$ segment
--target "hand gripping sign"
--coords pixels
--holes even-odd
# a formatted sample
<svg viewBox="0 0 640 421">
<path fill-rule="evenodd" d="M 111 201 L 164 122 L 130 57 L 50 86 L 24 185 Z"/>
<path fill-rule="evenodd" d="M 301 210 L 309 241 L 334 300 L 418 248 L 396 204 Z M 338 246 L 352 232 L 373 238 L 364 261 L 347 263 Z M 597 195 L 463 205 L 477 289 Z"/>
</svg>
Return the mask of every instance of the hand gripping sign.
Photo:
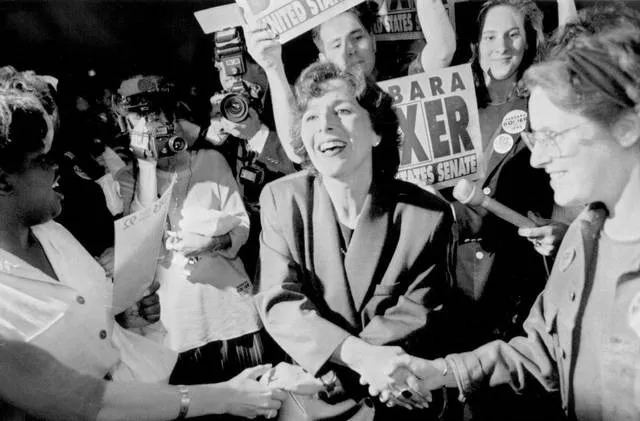
<svg viewBox="0 0 640 421">
<path fill-rule="evenodd" d="M 423 73 L 381 82 L 378 84 L 393 97 L 402 130 L 401 161 L 397 177 L 424 187 L 429 186 L 437 189 L 454 185 L 461 179 L 477 180 L 483 176 L 483 169 L 480 124 L 473 80 L 470 65 L 466 64 L 442 69 L 429 73 Z"/>
<path fill-rule="evenodd" d="M 365 0 L 235 0 L 244 9 L 247 20 L 268 26 L 279 38 L 282 43 L 286 42 L 359 4 Z"/>
</svg>

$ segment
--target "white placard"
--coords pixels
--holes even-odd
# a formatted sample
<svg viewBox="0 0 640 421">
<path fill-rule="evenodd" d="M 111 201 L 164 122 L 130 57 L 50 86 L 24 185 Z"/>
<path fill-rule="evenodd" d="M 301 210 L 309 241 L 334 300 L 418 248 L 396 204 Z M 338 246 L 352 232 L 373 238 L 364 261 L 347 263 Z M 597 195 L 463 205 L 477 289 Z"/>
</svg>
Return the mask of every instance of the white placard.
<svg viewBox="0 0 640 421">
<path fill-rule="evenodd" d="M 244 9 L 247 20 L 268 26 L 279 38 L 282 43 L 286 42 L 363 2 L 365 0 L 235 0 Z"/>
<path fill-rule="evenodd" d="M 143 296 L 146 289 L 150 286 L 154 279 L 165 228 L 167 213 L 175 180 L 175 176 L 164 194 L 149 206 L 114 222 L 115 234 L 114 285 L 113 303 L 115 314 L 130 308 Z"/>
<path fill-rule="evenodd" d="M 213 33 L 224 29 L 246 25 L 240 8 L 236 3 L 226 4 L 228 5 L 219 6 L 201 10 L 194 13 L 195 17 L 205 34 Z"/>
</svg>

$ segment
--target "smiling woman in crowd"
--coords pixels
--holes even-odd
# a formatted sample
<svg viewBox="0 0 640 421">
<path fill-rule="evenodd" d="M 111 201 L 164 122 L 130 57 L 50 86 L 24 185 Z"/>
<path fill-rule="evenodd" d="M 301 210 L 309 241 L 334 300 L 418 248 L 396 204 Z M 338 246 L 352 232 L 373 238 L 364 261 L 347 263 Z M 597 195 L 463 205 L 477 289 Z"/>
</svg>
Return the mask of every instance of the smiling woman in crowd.
<svg viewBox="0 0 640 421">
<path fill-rule="evenodd" d="M 469 345 L 475 346 L 493 339 L 507 340 L 521 333 L 523 323 L 535 298 L 544 287 L 548 274 L 544 255 L 553 255 L 566 229 L 565 225 L 550 220 L 553 208 L 553 199 L 547 176 L 543 170 L 532 168 L 529 164 L 530 153 L 520 135 L 528 128 L 529 118 L 527 109 L 528 95 L 520 82 L 522 75 L 533 62 L 544 40 L 541 11 L 533 0 L 489 0 L 483 4 L 478 17 L 477 41 L 473 46 L 472 70 L 476 81 L 476 92 L 478 100 L 485 176 L 476 183 L 483 193 L 523 215 L 528 215 L 539 227 L 520 232 L 528 236 L 519 235 L 518 228 L 480 207 L 465 205 L 457 201 L 453 202 L 459 229 L 459 242 L 456 275 L 458 285 L 472 304 L 469 308 L 471 329 L 467 338 Z M 505 388 L 485 392 L 504 403 L 498 406 L 486 403 L 492 400 L 481 397 L 467 402 L 476 416 L 486 415 L 491 419 L 509 419 L 516 410 L 529 402 L 528 398 L 515 398 L 511 391 Z M 533 401 L 529 413 L 533 420 L 548 417 L 537 412 L 545 406 L 541 402 Z M 570 2 L 561 0 L 558 5 L 566 9 Z"/>
<path fill-rule="evenodd" d="M 283 397 L 282 392 L 261 386 L 254 380 L 267 370 L 269 366 L 261 366 L 244 372 L 228 382 L 189 389 L 184 386 L 172 387 L 164 385 L 176 359 L 169 350 L 123 328 L 115 321 L 111 305 L 112 286 L 101 267 L 70 233 L 52 219 L 60 213 L 63 197 L 56 191 L 58 167 L 50 152 L 53 135 L 53 129 L 41 104 L 35 96 L 15 89 L 1 89 L 0 94 L 0 292 L 0 337 L 27 342 L 47 351 L 61 362 L 83 374 L 96 378 L 124 382 L 115 387 L 107 387 L 101 419 L 126 420 L 158 420 L 225 412 L 246 416 L 267 415 L 274 416 Z M 138 303 L 140 317 L 152 321 L 157 320 L 160 311 L 156 296 L 151 295 Z M 0 417 L 4 420 L 23 420 L 24 413 L 3 402 L 0 406 Z M 124 314 L 124 322 L 134 321 Z"/>
<path fill-rule="evenodd" d="M 319 60 L 333 63 L 341 69 L 360 73 L 373 79 L 377 79 L 376 60 L 376 41 L 373 29 L 378 18 L 379 2 L 368 0 L 313 28 L 313 39 L 319 53 Z M 295 153 L 293 146 L 295 142 L 292 130 L 296 125 L 295 116 L 295 100 L 285 72 L 282 56 L 282 46 L 277 36 L 268 27 L 252 27 L 246 34 L 249 51 L 258 64 L 264 68 L 268 78 L 274 110 L 278 110 L 274 116 L 279 137 L 288 156 L 294 162 L 299 163 L 301 158 Z M 415 2 L 426 44 L 411 67 L 426 71 L 442 68 L 449 65 L 456 48 L 455 33 L 441 0 L 421 0 Z"/>
<path fill-rule="evenodd" d="M 519 392 L 541 385 L 561 400 L 563 409 L 570 419 L 582 421 L 636 420 L 640 411 L 640 401 L 638 357 L 640 346 L 640 182 L 640 14 L 618 4 L 585 11 L 554 38 L 553 47 L 542 63 L 533 66 L 524 76 L 531 93 L 529 105 L 532 131 L 523 136 L 531 152 L 531 165 L 549 172 L 556 203 L 562 206 L 590 203 L 570 227 L 561 245 L 549 281 L 533 306 L 525 324 L 526 336 L 513 338 L 510 342 L 494 341 L 473 351 L 430 362 L 416 359 L 409 364 L 419 377 L 421 386 L 457 385 L 462 396 L 473 396 L 478 388 L 507 384 Z"/>
<path fill-rule="evenodd" d="M 407 419 L 430 419 L 424 411 L 404 412 L 403 408 L 390 409 L 372 401 L 359 381 L 380 385 L 386 382 L 385 361 L 404 351 L 431 354 L 445 346 L 444 317 L 450 284 L 450 256 L 452 216 L 447 203 L 416 186 L 395 179 L 399 158 L 398 120 L 391 106 L 392 99 L 373 83 L 342 71 L 332 63 L 318 63 L 305 70 L 296 84 L 299 115 L 297 152 L 303 157 L 307 170 L 266 185 L 261 197 L 262 221 L 260 285 L 256 300 L 265 327 L 282 348 L 303 368 L 333 385 L 331 394 L 317 400 L 301 399 L 305 411 L 314 419 L 336 416 L 345 419 L 385 419 L 395 413 Z M 398 388 L 387 387 L 383 395 L 394 403 L 407 407 L 424 403 L 402 396 Z"/>
</svg>

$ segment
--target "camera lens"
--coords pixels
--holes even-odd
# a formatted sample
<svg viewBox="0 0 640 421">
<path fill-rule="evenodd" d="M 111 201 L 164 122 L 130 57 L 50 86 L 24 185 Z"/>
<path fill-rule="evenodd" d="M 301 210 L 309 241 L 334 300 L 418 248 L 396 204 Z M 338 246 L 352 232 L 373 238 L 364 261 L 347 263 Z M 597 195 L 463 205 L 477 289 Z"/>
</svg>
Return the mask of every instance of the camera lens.
<svg viewBox="0 0 640 421">
<path fill-rule="evenodd" d="M 243 95 L 237 94 L 230 94 L 223 98 L 220 105 L 220 111 L 223 117 L 232 122 L 238 123 L 244 121 L 247 117 L 249 113 L 249 102 Z"/>
<path fill-rule="evenodd" d="M 179 152 L 186 149 L 187 145 L 186 141 L 182 138 L 177 136 L 170 138 L 167 144 L 168 148 L 173 152 Z"/>
</svg>

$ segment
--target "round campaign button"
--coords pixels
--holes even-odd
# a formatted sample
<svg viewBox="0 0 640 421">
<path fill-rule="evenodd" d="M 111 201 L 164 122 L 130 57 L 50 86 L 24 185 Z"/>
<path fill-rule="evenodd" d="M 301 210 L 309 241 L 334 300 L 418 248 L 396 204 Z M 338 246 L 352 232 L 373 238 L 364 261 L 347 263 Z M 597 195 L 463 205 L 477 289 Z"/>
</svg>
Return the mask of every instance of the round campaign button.
<svg viewBox="0 0 640 421">
<path fill-rule="evenodd" d="M 520 110 L 512 110 L 503 117 L 502 123 L 502 127 L 504 131 L 510 134 L 514 134 L 522 132 L 526 127 L 528 119 L 528 115 L 526 111 Z"/>
<path fill-rule="evenodd" d="M 493 148 L 496 153 L 503 154 L 507 153 L 512 148 L 514 144 L 514 140 L 512 136 L 508 134 L 504 133 L 497 136 L 494 140 L 493 144 Z"/>
</svg>

